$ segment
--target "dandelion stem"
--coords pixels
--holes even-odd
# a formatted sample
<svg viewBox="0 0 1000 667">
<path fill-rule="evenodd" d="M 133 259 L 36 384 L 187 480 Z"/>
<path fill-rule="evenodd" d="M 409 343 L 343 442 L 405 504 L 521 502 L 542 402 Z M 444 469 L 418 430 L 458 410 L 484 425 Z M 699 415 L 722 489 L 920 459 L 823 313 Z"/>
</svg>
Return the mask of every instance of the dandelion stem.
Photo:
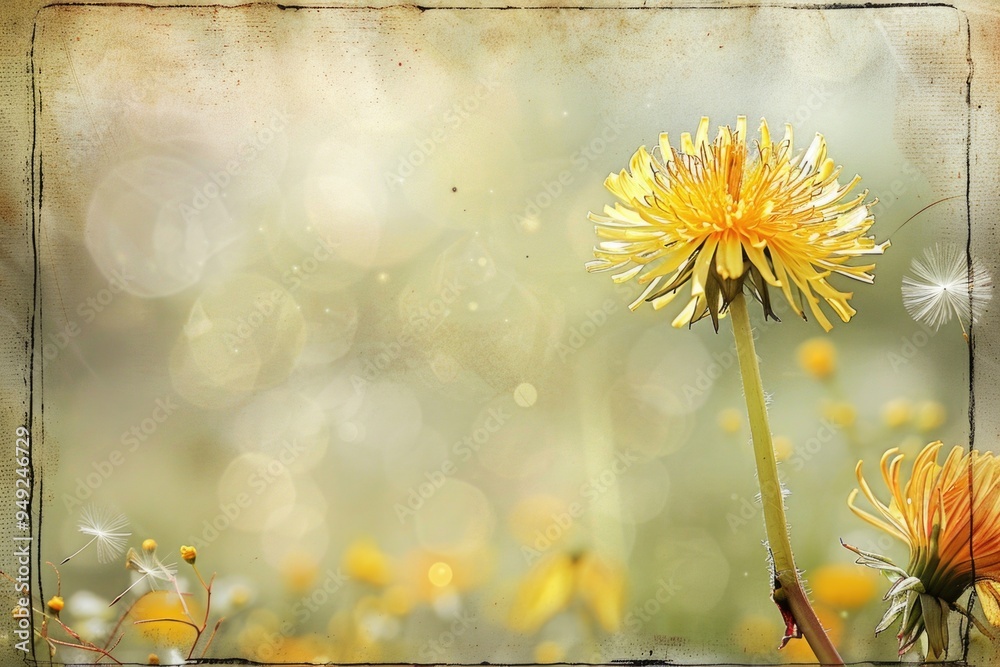
<svg viewBox="0 0 1000 667">
<path fill-rule="evenodd" d="M 798 628 L 821 663 L 825 665 L 844 665 L 842 659 L 823 628 L 808 600 L 797 572 L 787 528 L 784 506 L 761 379 L 745 297 L 741 292 L 729 303 L 741 375 L 751 430 L 758 482 L 760 487 L 767 541 L 772 555 L 775 581 L 773 595 L 780 607 L 789 609 Z"/>
</svg>

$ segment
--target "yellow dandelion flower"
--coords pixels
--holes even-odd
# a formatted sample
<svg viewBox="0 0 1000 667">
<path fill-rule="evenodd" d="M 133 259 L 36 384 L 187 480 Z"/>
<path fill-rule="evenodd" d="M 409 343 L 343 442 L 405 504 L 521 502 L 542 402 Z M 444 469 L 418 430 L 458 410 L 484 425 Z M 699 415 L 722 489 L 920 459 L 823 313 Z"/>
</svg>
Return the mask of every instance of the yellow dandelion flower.
<svg viewBox="0 0 1000 667">
<path fill-rule="evenodd" d="M 352 578 L 379 586 L 385 585 L 390 581 L 391 573 L 391 565 L 389 559 L 379 548 L 373 540 L 366 538 L 354 541 L 347 549 L 343 559 L 343 565 L 345 570 Z"/>
<path fill-rule="evenodd" d="M 798 363 L 805 372 L 814 377 L 821 380 L 826 379 L 836 371 L 836 349 L 832 342 L 825 338 L 816 337 L 807 340 L 800 344 L 797 350 Z"/>
<path fill-rule="evenodd" d="M 509 625 L 519 632 L 534 633 L 555 616 L 567 608 L 577 596 L 590 612 L 595 621 L 607 632 L 615 632 L 619 629 L 623 610 L 625 582 L 620 572 L 592 553 L 574 554 L 561 553 L 539 562 L 521 583 L 511 611 Z"/>
<path fill-rule="evenodd" d="M 578 560 L 576 572 L 577 579 L 576 588 L 578 594 L 591 613 L 593 617 L 606 632 L 613 633 L 619 630 L 623 613 L 625 580 L 620 571 L 612 567 L 604 561 L 591 554 L 586 554 Z"/>
<path fill-rule="evenodd" d="M 838 180 L 841 170 L 828 158 L 825 139 L 818 133 L 806 151 L 793 156 L 793 131 L 788 124 L 782 141 L 773 143 L 767 123 L 762 119 L 756 149 L 747 148 L 746 117 L 738 116 L 735 130 L 722 126 L 713 142 L 708 140 L 709 120 L 702 117 L 694 141 L 688 132 L 681 135 L 680 151 L 672 147 L 665 132 L 659 137 L 658 155 L 641 146 L 632 157 L 628 169 L 608 176 L 604 186 L 621 201 L 614 206 L 606 206 L 603 215 L 590 213 L 600 240 L 588 271 L 617 271 L 613 278 L 617 284 L 635 278 L 647 287 L 630 307 L 634 309 L 647 300 L 657 309 L 674 299 L 683 285 L 691 283 L 690 300 L 672 323 L 679 328 L 710 315 L 715 326 L 746 282 L 763 307 L 765 315 L 777 319 L 771 307 L 769 287 L 780 289 L 795 313 L 804 318 L 803 300 L 825 331 L 832 327 L 819 305 L 823 299 L 845 323 L 857 312 L 847 303 L 853 293 L 837 291 L 827 280 L 834 273 L 871 284 L 873 264 L 854 266 L 847 263 L 857 257 L 882 254 L 890 242 L 878 244 L 866 234 L 874 221 L 865 191 L 850 201 L 842 201 L 861 179 L 857 175 L 842 186 Z"/>
<path fill-rule="evenodd" d="M 881 459 L 882 476 L 892 496 L 888 505 L 877 498 L 861 474 L 861 461 L 856 468 L 861 491 L 880 514 L 881 518 L 855 507 L 856 490 L 849 496 L 848 505 L 860 518 L 906 543 L 911 554 L 906 569 L 895 566 L 889 559 L 847 546 L 859 556 L 857 562 L 882 571 L 893 584 L 885 597 L 892 604 L 875 631 L 883 631 L 902 613 L 902 627 L 898 635 L 900 655 L 910 649 L 925 632 L 928 640 L 929 656 L 945 657 L 949 644 L 948 617 L 951 610 L 966 613 L 956 602 L 964 592 L 974 585 L 987 619 L 994 625 L 1000 626 L 1000 462 L 992 453 L 968 452 L 960 447 L 953 448 L 942 465 L 937 463 L 942 442 L 928 444 L 916 457 L 909 481 L 904 484 L 901 479 L 901 464 L 905 456 L 890 448 Z"/>
<path fill-rule="evenodd" d="M 570 604 L 573 595 L 575 560 L 568 554 L 561 553 L 541 562 L 528 574 L 519 587 L 510 615 L 510 626 L 515 630 L 527 633 L 533 633 Z"/>
</svg>

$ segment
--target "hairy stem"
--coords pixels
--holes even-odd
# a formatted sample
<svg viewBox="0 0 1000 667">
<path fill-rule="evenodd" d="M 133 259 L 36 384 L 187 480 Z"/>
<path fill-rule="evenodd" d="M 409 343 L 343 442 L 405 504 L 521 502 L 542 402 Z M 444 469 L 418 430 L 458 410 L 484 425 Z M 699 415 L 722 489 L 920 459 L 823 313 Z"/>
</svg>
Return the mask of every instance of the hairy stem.
<svg viewBox="0 0 1000 667">
<path fill-rule="evenodd" d="M 780 485 L 760 374 L 745 297 L 741 292 L 729 305 L 751 431 L 757 476 L 761 494 L 766 536 L 772 556 L 774 571 L 774 598 L 780 607 L 789 609 L 798 628 L 821 663 L 825 665 L 844 665 L 843 661 L 824 630 L 809 602 L 797 572 L 787 528 L 783 497 Z"/>
</svg>

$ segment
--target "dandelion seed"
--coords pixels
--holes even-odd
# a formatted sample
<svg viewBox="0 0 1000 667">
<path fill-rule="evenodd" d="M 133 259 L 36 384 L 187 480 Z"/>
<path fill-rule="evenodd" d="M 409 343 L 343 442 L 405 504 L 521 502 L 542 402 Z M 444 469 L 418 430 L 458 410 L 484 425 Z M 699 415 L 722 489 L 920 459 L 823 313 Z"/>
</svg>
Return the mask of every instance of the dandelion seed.
<svg viewBox="0 0 1000 667">
<path fill-rule="evenodd" d="M 144 549 L 140 552 L 130 547 L 126 556 L 126 569 L 135 571 L 138 576 L 134 582 L 111 602 L 109 606 L 113 606 L 131 590 L 144 581 L 148 581 L 151 590 L 156 590 L 155 580 L 176 584 L 176 575 L 177 569 L 175 563 L 164 563 L 155 555 L 155 551 L 151 551 Z"/>
<path fill-rule="evenodd" d="M 87 506 L 82 512 L 78 528 L 79 532 L 91 536 L 90 540 L 75 552 L 63 560 L 60 564 L 64 564 L 95 542 L 97 543 L 98 557 L 99 562 L 106 563 L 113 561 L 124 551 L 127 539 L 132 533 L 124 530 L 128 527 L 128 520 L 125 515 L 106 508 Z"/>
<path fill-rule="evenodd" d="M 155 551 L 144 549 L 141 553 L 130 548 L 126 568 L 134 570 L 142 577 L 147 576 L 169 582 L 173 581 L 177 571 L 177 566 L 173 563 L 164 563 L 155 555 Z"/>
<path fill-rule="evenodd" d="M 938 244 L 933 248 L 924 249 L 923 259 L 914 258 L 910 266 L 914 276 L 905 276 L 902 281 L 902 295 L 904 307 L 914 320 L 928 325 L 936 330 L 953 318 L 957 318 L 962 325 L 964 331 L 965 323 L 978 321 L 983 314 L 992 295 L 991 290 L 993 286 L 991 275 L 979 259 L 973 259 L 970 271 L 965 251 L 953 244 L 942 246 Z"/>
</svg>

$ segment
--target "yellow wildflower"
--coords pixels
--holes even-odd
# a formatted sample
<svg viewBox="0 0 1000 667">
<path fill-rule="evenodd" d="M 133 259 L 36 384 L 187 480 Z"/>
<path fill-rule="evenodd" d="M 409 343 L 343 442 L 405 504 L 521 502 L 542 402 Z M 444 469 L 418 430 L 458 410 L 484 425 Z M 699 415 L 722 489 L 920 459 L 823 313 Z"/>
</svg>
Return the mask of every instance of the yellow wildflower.
<svg viewBox="0 0 1000 667">
<path fill-rule="evenodd" d="M 777 319 L 771 307 L 769 288 L 780 289 L 794 312 L 804 318 L 803 301 L 826 331 L 832 326 L 820 307 L 821 299 L 846 323 L 856 312 L 847 302 L 854 294 L 836 290 L 826 279 L 834 273 L 871 284 L 873 264 L 853 266 L 847 262 L 861 256 L 882 254 L 890 242 L 878 244 L 866 234 L 874 221 L 865 191 L 850 201 L 842 201 L 861 179 L 857 175 L 842 186 L 838 180 L 841 171 L 827 155 L 826 140 L 818 133 L 806 151 L 793 156 L 793 131 L 787 124 L 783 141 L 773 142 L 766 121 L 761 120 L 759 141 L 753 150 L 747 146 L 746 117 L 738 116 L 735 130 L 721 126 L 714 141 L 709 142 L 709 118 L 702 118 L 693 141 L 689 133 L 682 133 L 679 151 L 671 145 L 665 132 L 659 136 L 658 155 L 641 146 L 632 157 L 628 169 L 608 176 L 604 186 L 621 201 L 614 206 L 606 206 L 603 215 L 590 213 L 600 241 L 587 268 L 592 271 L 618 270 L 612 279 L 619 283 L 635 278 L 647 287 L 630 307 L 649 301 L 658 309 L 674 299 L 683 285 L 691 283 L 690 300 L 672 324 L 680 328 L 710 315 L 717 330 L 719 317 L 747 283 L 768 316 Z"/>
</svg>

